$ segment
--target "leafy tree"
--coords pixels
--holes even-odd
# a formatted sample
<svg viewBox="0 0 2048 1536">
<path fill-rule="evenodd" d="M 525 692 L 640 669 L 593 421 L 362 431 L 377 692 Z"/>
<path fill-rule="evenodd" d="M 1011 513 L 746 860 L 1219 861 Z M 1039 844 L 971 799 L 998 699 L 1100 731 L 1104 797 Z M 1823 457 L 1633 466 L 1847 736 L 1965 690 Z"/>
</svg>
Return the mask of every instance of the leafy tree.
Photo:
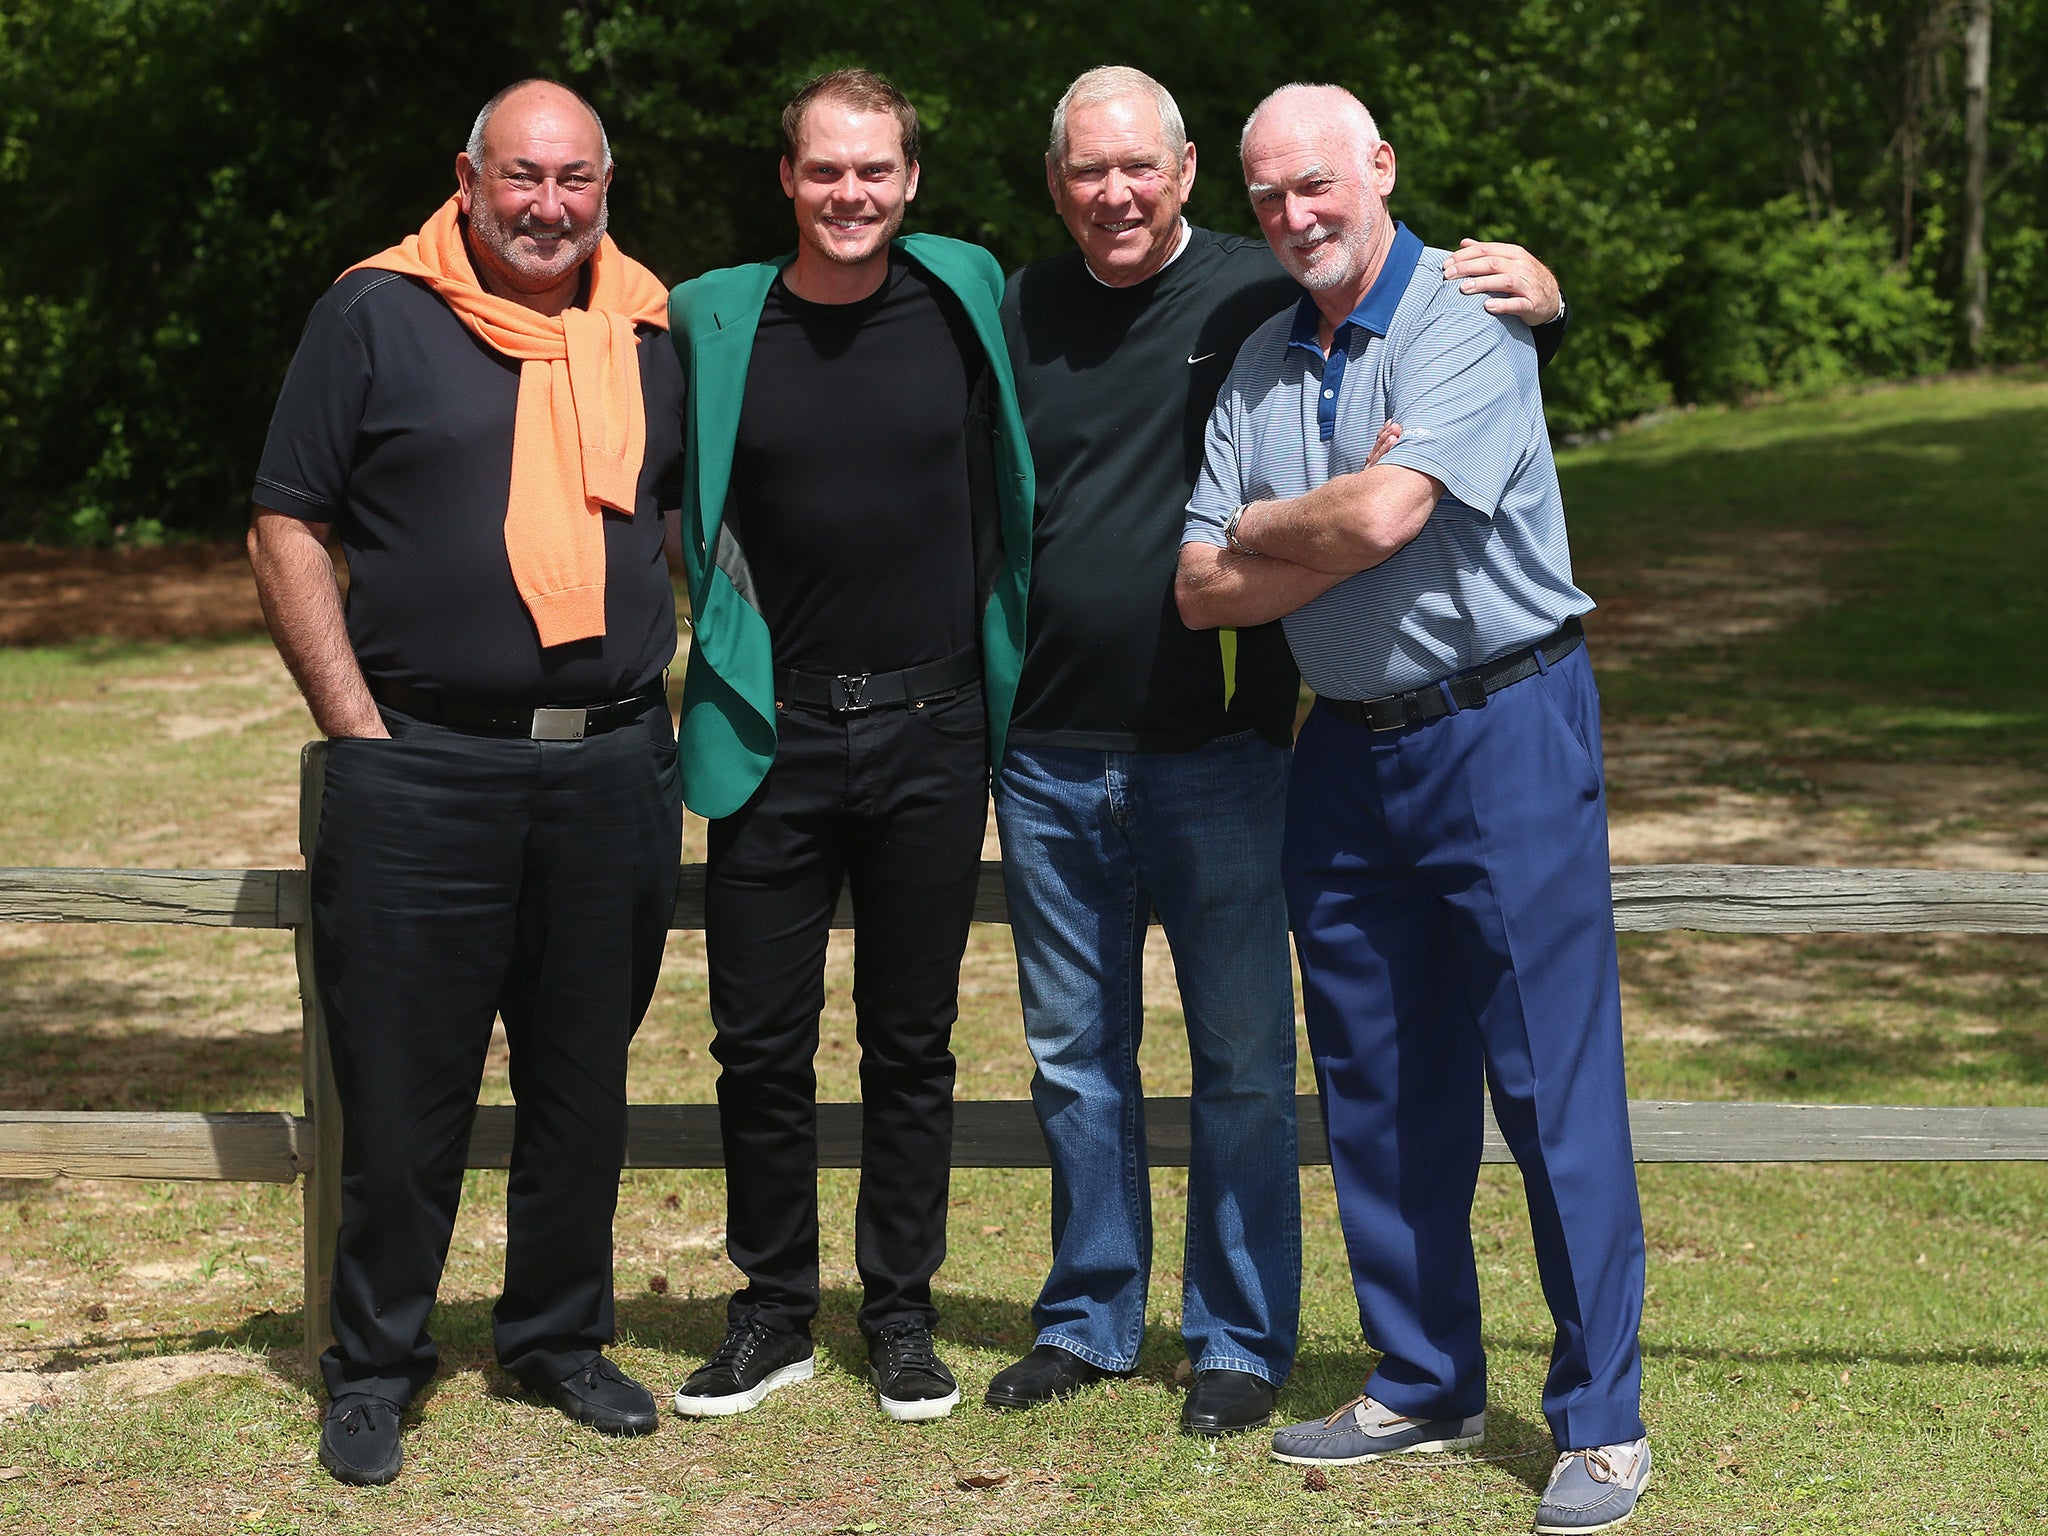
<svg viewBox="0 0 2048 1536">
<path fill-rule="evenodd" d="M 845 0 L 361 0 L 0 0 L 0 183 L 17 226 L 0 263 L 0 536 L 91 540 L 237 527 L 272 401 L 310 302 L 342 269 L 414 228 L 452 186 L 451 162 L 478 103 L 527 73 L 566 77 L 601 108 L 619 161 L 612 222 L 620 241 L 668 280 L 787 248 L 792 225 L 774 173 L 781 103 L 811 74 L 849 62 L 881 69 L 912 95 L 928 125 L 913 225 L 980 240 L 1013 266 L 1065 248 L 1041 169 L 1050 107 L 1069 78 L 1105 60 L 1138 63 L 1175 90 L 1203 159 L 1189 214 L 1213 228 L 1252 230 L 1234 155 L 1243 116 L 1271 85 L 1305 76 L 1342 82 L 1366 99 L 1402 158 L 1394 213 L 1437 244 L 1468 235 L 1521 239 L 1557 268 L 1575 307 L 1572 340 L 1545 379 L 1553 429 L 1583 432 L 1674 401 L 1728 399 L 1947 366 L 1960 337 L 1963 209 L 1962 0 L 1724 0 L 1535 0 L 1466 9 L 1308 0 L 1283 8 L 1220 0 L 1027 0 L 1015 9 L 937 0 L 915 9 Z M 2048 325 L 2031 297 L 2048 275 L 2048 0 L 1997 0 L 1988 115 L 1986 360 L 2034 360 L 2048 350 Z"/>
</svg>

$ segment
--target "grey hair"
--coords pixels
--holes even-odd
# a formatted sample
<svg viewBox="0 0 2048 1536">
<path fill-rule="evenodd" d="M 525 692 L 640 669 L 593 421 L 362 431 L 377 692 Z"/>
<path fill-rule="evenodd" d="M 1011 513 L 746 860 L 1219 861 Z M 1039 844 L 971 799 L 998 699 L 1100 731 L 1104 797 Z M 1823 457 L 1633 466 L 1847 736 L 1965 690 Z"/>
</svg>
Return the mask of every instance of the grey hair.
<svg viewBox="0 0 2048 1536">
<path fill-rule="evenodd" d="M 500 105 L 514 93 L 534 85 L 549 85 L 566 92 L 588 112 L 600 135 L 603 173 L 609 174 L 614 165 L 608 137 L 600 116 L 590 102 L 579 93 L 560 82 L 542 77 L 531 77 L 511 83 L 498 91 L 482 108 L 476 116 L 465 150 L 473 166 L 482 166 L 484 154 L 484 136 L 490 119 Z"/>
<path fill-rule="evenodd" d="M 1240 136 L 1239 154 L 1241 161 L 1254 125 L 1268 110 L 1283 104 L 1297 104 L 1307 108 L 1322 107 L 1334 123 L 1350 137 L 1363 162 L 1369 160 L 1381 142 L 1381 136 L 1372 115 L 1355 95 L 1341 86 L 1295 82 L 1279 87 L 1264 98 L 1247 118 Z"/>
<path fill-rule="evenodd" d="M 1049 141 L 1049 155 L 1056 166 L 1066 163 L 1068 115 L 1074 110 L 1134 96 L 1145 96 L 1155 106 L 1168 153 L 1177 162 L 1183 158 L 1189 143 L 1182 114 L 1170 92 L 1162 84 L 1136 68 L 1119 65 L 1106 65 L 1087 70 L 1070 84 L 1053 111 Z"/>
</svg>

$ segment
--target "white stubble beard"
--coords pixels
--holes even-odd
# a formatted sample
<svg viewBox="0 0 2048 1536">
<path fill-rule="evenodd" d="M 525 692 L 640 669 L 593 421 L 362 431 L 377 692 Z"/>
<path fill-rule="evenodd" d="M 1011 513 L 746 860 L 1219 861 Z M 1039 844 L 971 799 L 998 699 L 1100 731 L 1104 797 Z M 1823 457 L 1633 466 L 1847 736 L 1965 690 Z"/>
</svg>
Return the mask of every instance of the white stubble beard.
<svg viewBox="0 0 2048 1536">
<path fill-rule="evenodd" d="M 1357 275 L 1371 247 L 1375 229 L 1375 214 L 1368 202 L 1356 225 L 1338 236 L 1333 249 L 1326 250 L 1325 258 L 1312 266 L 1302 263 L 1288 263 L 1291 274 L 1302 287 L 1313 292 L 1325 291 L 1343 286 Z M 1287 239 L 1282 248 L 1299 257 L 1300 244 L 1327 238 L 1329 231 L 1319 222 L 1311 230 Z"/>
</svg>

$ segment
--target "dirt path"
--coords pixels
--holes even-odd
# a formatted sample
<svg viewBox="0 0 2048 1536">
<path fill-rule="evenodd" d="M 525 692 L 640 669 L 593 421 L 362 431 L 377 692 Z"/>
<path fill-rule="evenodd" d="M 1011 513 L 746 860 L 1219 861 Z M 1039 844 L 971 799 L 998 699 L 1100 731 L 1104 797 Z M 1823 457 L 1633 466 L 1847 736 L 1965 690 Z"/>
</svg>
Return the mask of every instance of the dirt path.
<svg viewBox="0 0 2048 1536">
<path fill-rule="evenodd" d="M 2042 870 L 2048 861 L 2048 771 L 2021 767 L 1887 762 L 1842 758 L 1802 761 L 1797 775 L 1776 768 L 1786 743 L 1738 739 L 1713 719 L 1646 724 L 1609 713 L 1605 728 L 1613 853 L 1616 863 L 1739 863 L 1835 866 L 1883 865 L 1990 870 Z M 1830 547 L 1818 533 L 1791 531 L 1718 543 L 1705 539 L 1691 554 L 1643 569 L 1605 571 L 1596 563 L 1580 574 L 1601 603 L 1586 623 L 1597 670 L 1608 675 L 1637 668 L 1657 653 L 1685 645 L 1768 636 L 1829 605 Z"/>
<path fill-rule="evenodd" d="M 262 631 L 263 623 L 246 558 L 238 544 L 203 544 L 139 550 L 59 550 L 0 545 L 0 645 L 44 645 L 91 637 L 125 640 L 192 639 Z"/>
</svg>

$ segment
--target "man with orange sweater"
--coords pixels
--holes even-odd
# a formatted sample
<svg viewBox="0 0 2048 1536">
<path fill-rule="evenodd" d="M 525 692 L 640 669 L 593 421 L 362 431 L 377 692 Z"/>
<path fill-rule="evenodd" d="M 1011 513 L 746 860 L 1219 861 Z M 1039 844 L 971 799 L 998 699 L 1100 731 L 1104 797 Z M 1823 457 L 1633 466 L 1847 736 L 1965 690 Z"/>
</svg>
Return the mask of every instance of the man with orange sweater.
<svg viewBox="0 0 2048 1536">
<path fill-rule="evenodd" d="M 604 235 L 611 157 L 600 122 L 582 98 L 550 81 L 522 81 L 487 103 L 456 166 L 458 192 L 413 236 L 346 273 L 315 306 L 275 411 L 255 487 L 249 550 L 272 634 L 329 743 L 319 835 L 310 862 L 313 943 L 344 1117 L 341 1226 L 334 1267 L 321 1460 L 343 1483 L 384 1484 L 400 1473 L 399 1415 L 433 1373 L 439 1353 L 426 1328 L 448 1247 L 493 1017 L 505 1019 L 518 1114 L 508 1193 L 505 1287 L 493 1315 L 495 1351 L 504 1368 L 572 1418 L 609 1434 L 647 1434 L 657 1424 L 652 1396 L 601 1355 L 613 1336 L 611 1225 L 624 1149 L 626 1049 L 652 995 L 679 867 L 680 794 L 663 677 L 676 643 L 662 511 L 680 504 L 682 371 L 665 335 L 667 290 Z M 345 613 L 326 548 L 338 536 L 351 572 Z"/>
</svg>

